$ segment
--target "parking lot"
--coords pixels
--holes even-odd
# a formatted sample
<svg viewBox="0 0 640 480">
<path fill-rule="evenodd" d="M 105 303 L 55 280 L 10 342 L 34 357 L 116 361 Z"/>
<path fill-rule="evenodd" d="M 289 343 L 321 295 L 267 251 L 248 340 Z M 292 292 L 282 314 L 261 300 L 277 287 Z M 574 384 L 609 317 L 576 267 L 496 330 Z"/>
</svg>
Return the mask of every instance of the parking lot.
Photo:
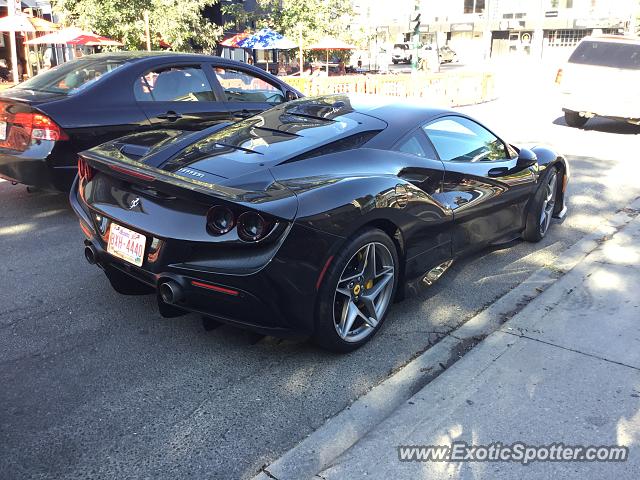
<svg viewBox="0 0 640 480">
<path fill-rule="evenodd" d="M 526 278 L 541 265 L 549 264 L 607 217 L 640 196 L 640 164 L 636 156 L 640 127 L 599 120 L 590 122 L 584 131 L 566 127 L 554 99 L 548 76 L 505 84 L 500 100 L 464 109 L 515 143 L 552 145 L 567 156 L 572 166 L 568 220 L 555 226 L 541 244 L 513 243 L 458 262 L 435 286 L 394 306 L 381 332 L 361 350 L 342 356 L 325 352 L 305 342 L 261 337 L 227 326 L 205 332 L 197 315 L 165 320 L 158 314 L 154 296 L 124 297 L 114 292 L 100 270 L 87 264 L 82 253 L 83 236 L 65 195 L 41 192 L 29 193 L 22 187 L 0 182 L 0 422 L 0 470 L 4 478 L 203 478 L 251 477 L 263 464 L 276 458 L 377 383 Z"/>
</svg>

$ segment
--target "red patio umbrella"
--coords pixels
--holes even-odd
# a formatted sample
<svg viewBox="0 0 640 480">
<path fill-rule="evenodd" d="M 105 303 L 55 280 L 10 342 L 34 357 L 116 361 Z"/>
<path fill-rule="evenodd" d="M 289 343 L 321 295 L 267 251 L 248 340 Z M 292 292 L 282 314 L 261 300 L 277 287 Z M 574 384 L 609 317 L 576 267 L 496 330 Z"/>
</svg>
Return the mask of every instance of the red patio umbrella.
<svg viewBox="0 0 640 480">
<path fill-rule="evenodd" d="M 72 45 L 95 46 L 121 46 L 124 44 L 119 41 L 95 34 L 83 34 L 73 39 L 68 41 L 67 43 Z"/>
<path fill-rule="evenodd" d="M 116 40 L 109 39 L 92 32 L 84 31 L 76 27 L 67 27 L 56 32 L 32 39 L 26 42 L 28 44 L 60 44 L 83 45 L 93 46 L 98 45 L 122 45 L 122 43 Z M 90 42 L 97 42 L 95 43 L 88 43 Z"/>
<path fill-rule="evenodd" d="M 226 47 L 237 48 L 239 42 L 247 38 L 252 35 L 248 32 L 243 32 L 235 35 L 226 39 L 221 42 L 220 43 L 221 46 Z"/>
</svg>

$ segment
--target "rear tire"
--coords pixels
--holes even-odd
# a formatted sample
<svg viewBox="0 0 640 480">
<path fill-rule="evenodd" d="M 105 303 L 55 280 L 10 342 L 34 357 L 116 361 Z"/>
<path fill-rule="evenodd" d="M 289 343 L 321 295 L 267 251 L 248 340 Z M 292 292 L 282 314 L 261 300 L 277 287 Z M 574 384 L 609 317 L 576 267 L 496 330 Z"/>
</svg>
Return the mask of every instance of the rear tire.
<svg viewBox="0 0 640 480">
<path fill-rule="evenodd" d="M 550 227 L 555 208 L 555 203 L 558 196 L 558 189 L 562 182 L 561 175 L 556 167 L 551 167 L 544 175 L 536 193 L 527 216 L 526 226 L 522 236 L 525 241 L 532 242 L 539 242 L 545 237 Z"/>
<path fill-rule="evenodd" d="M 395 244 L 389 236 L 379 229 L 372 228 L 360 232 L 350 239 L 335 257 L 326 273 L 318 293 L 313 341 L 323 348 L 336 352 L 345 353 L 355 350 L 370 340 L 380 328 L 393 301 L 397 288 L 400 269 L 398 256 Z"/>
<path fill-rule="evenodd" d="M 568 126 L 576 128 L 581 128 L 585 126 L 588 120 L 588 118 L 580 116 L 578 112 L 570 111 L 565 111 L 564 114 L 565 121 Z"/>
</svg>

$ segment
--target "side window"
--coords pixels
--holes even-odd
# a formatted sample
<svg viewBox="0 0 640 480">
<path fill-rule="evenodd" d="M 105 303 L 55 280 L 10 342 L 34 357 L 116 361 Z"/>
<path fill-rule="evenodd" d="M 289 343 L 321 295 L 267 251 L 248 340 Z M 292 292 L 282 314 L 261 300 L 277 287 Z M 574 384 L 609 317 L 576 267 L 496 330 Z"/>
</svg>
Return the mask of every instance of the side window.
<svg viewBox="0 0 640 480">
<path fill-rule="evenodd" d="M 399 151 L 399 152 L 411 154 L 426 158 L 430 158 L 435 159 L 436 157 L 435 153 L 431 147 L 424 140 L 420 138 L 422 135 L 419 131 L 410 135 L 409 137 L 402 140 L 395 146 L 395 150 Z"/>
<path fill-rule="evenodd" d="M 254 102 L 276 104 L 284 102 L 285 98 L 283 92 L 278 88 L 272 84 L 248 72 L 226 68 L 214 67 L 214 71 L 219 82 L 223 89 L 227 101 L 236 102 Z"/>
<path fill-rule="evenodd" d="M 203 70 L 198 66 L 174 66 L 172 67 L 165 67 L 151 71 L 136 80 L 134 87 L 136 101 L 215 101 L 215 96 Z"/>
<path fill-rule="evenodd" d="M 494 161 L 508 159 L 510 157 L 503 142 L 477 123 L 462 117 L 451 116 L 439 119 L 422 127 L 433 144 L 442 161 L 465 162 Z"/>
</svg>

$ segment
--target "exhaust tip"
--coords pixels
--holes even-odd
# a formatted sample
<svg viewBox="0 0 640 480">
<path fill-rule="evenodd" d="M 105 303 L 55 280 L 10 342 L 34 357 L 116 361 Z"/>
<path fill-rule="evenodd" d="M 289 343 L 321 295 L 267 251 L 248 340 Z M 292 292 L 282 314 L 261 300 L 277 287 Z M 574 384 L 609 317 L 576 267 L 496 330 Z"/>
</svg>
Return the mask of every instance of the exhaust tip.
<svg viewBox="0 0 640 480">
<path fill-rule="evenodd" d="M 84 250 L 84 254 L 86 259 L 89 264 L 94 265 L 97 263 L 97 253 L 94 247 L 92 246 L 86 246 Z"/>
<path fill-rule="evenodd" d="M 173 304 L 179 302 L 183 297 L 183 291 L 181 286 L 177 282 L 170 280 L 160 284 L 158 288 L 160 296 L 163 302 L 169 304 Z"/>
</svg>

